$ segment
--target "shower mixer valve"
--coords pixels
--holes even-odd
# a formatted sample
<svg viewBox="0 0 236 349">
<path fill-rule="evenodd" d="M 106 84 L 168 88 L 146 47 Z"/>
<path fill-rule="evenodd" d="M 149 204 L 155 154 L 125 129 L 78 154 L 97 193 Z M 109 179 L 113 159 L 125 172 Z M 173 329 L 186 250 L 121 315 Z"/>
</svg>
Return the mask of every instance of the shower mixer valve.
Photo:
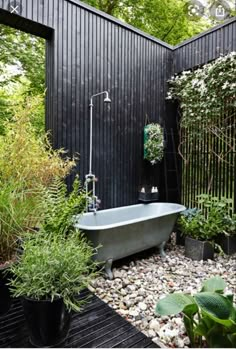
<svg viewBox="0 0 236 349">
<path fill-rule="evenodd" d="M 96 195 L 95 184 L 98 180 L 93 174 L 87 174 L 85 178 L 85 186 L 87 202 L 87 211 L 96 212 L 98 209 L 101 202 Z M 89 187 L 93 186 L 92 187 L 92 188 Z"/>
</svg>

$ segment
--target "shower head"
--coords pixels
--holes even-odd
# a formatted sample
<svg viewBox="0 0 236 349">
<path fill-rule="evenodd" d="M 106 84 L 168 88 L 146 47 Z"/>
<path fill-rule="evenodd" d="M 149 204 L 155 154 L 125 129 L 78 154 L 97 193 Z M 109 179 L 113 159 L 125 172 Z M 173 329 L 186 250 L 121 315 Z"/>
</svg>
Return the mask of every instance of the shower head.
<svg viewBox="0 0 236 349">
<path fill-rule="evenodd" d="M 106 98 L 105 96 L 104 103 L 111 103 L 111 99 L 107 96 Z"/>
<path fill-rule="evenodd" d="M 111 98 L 110 100 L 109 95 L 107 91 L 105 91 L 106 95 L 105 100 L 104 98 L 104 103 L 111 103 Z"/>
<path fill-rule="evenodd" d="M 101 92 L 91 96 L 90 101 L 90 107 L 93 107 L 93 98 L 99 96 L 103 94 L 105 94 L 104 103 L 111 103 L 111 98 L 110 100 L 108 91 L 105 91 Z"/>
</svg>

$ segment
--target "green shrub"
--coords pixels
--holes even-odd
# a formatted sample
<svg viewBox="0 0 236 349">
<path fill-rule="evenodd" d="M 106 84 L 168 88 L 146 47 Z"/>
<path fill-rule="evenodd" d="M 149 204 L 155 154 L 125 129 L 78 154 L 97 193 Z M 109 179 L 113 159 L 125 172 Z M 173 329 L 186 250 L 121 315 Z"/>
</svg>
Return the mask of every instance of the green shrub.
<svg viewBox="0 0 236 349">
<path fill-rule="evenodd" d="M 96 274 L 96 263 L 92 262 L 92 257 L 95 252 L 93 248 L 87 241 L 82 234 L 77 231 L 71 232 L 67 235 L 63 234 L 51 235 L 46 238 L 43 231 L 27 237 L 23 243 L 23 254 L 19 258 L 18 263 L 11 266 L 11 271 L 14 276 L 10 283 L 13 297 L 25 296 L 37 300 L 43 300 L 48 299 L 52 301 L 56 298 L 62 298 L 68 309 L 73 309 L 79 311 L 81 303 L 76 297 L 80 291 L 86 287 Z"/>
<path fill-rule="evenodd" d="M 66 184 L 60 179 L 55 179 L 49 188 L 46 189 L 41 197 L 41 201 L 43 208 L 43 219 L 38 233 L 32 234 L 27 234 L 22 243 L 23 253 L 19 257 L 17 263 L 11 266 L 11 270 L 13 277 L 10 283 L 12 292 L 15 297 L 24 296 L 37 300 L 46 299 L 63 298 L 64 302 L 69 309 L 79 310 L 81 303 L 76 297 L 81 290 L 87 286 L 90 281 L 96 274 L 96 269 L 97 263 L 93 262 L 92 258 L 96 251 L 84 237 L 74 226 L 75 216 L 83 212 L 85 208 L 85 195 L 82 191 L 78 192 L 79 188 L 79 181 L 76 177 L 72 192 L 67 196 Z"/>
<path fill-rule="evenodd" d="M 70 172 L 75 165 L 75 161 L 65 157 L 65 152 L 63 149 L 53 150 L 50 144 L 47 135 L 43 138 L 36 135 L 31 122 L 31 116 L 34 111 L 34 105 L 29 100 L 23 108 L 19 110 L 12 121 L 7 121 L 5 125 L 5 136 L 0 136 L 0 180 L 6 182 L 11 178 L 24 184 L 27 189 L 36 187 L 40 185 L 48 186 L 54 177 L 65 178 Z"/>
<path fill-rule="evenodd" d="M 12 261 L 14 259 L 19 238 L 27 231 L 32 231 L 33 229 L 38 223 L 40 215 L 40 208 L 38 192 L 31 190 L 27 190 L 21 187 L 20 183 L 17 183 L 10 179 L 7 183 L 1 183 L 0 186 L 0 264 L 3 264 L 8 261 Z"/>
<path fill-rule="evenodd" d="M 218 235 L 224 232 L 232 232 L 235 228 L 235 219 L 233 215 L 231 218 L 232 210 L 232 200 L 227 198 L 222 198 L 220 199 L 207 194 L 202 194 L 197 197 L 197 205 L 200 209 L 191 209 L 187 210 L 181 214 L 178 220 L 178 226 L 184 236 L 188 236 L 195 239 L 204 240 L 209 240 L 213 241 Z"/>
</svg>

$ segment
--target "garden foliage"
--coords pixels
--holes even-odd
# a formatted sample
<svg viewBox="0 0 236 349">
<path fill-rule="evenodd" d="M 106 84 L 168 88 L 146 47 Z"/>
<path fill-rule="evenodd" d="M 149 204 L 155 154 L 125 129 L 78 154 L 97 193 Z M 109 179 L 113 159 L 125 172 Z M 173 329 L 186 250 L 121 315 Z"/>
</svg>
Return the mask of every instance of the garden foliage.
<svg viewBox="0 0 236 349">
<path fill-rule="evenodd" d="M 208 136 L 213 136 L 219 142 L 224 144 L 224 154 L 218 155 L 218 160 L 224 160 L 224 155 L 231 151 L 235 151 L 235 144 L 230 140 L 231 135 L 230 132 L 236 125 L 235 119 L 236 111 L 236 78 L 235 74 L 236 66 L 236 52 L 231 52 L 230 54 L 220 57 L 214 61 L 207 64 L 193 71 L 185 71 L 181 74 L 173 77 L 169 82 L 170 88 L 166 99 L 178 99 L 181 112 L 180 125 L 181 146 L 187 141 L 189 146 L 192 146 L 192 152 L 200 149 L 201 143 L 196 143 L 199 141 L 211 141 Z M 215 150 L 213 146 L 209 148 L 213 154 Z M 179 147 L 180 154 L 184 157 Z M 191 150 L 188 155 L 191 156 Z"/>
<path fill-rule="evenodd" d="M 236 348 L 236 309 L 233 303 L 233 294 L 227 295 L 223 293 L 226 287 L 224 280 L 216 276 L 204 282 L 201 291 L 194 295 L 179 293 L 174 293 L 167 296 L 159 301 L 156 307 L 156 313 L 163 315 L 174 315 L 180 313 L 182 313 L 184 317 L 183 319 L 186 331 L 190 340 L 191 346 L 199 348 L 205 347 L 214 348 Z"/>
<path fill-rule="evenodd" d="M 236 218 L 234 214 L 232 214 L 232 199 L 224 198 L 223 197 L 220 199 L 207 194 L 202 194 L 197 197 L 197 201 L 196 203 L 198 208 L 189 209 L 181 213 L 180 217 L 178 219 L 177 223 L 180 230 L 184 236 L 188 236 L 200 240 L 208 240 L 213 241 L 220 233 L 230 234 L 235 232 Z"/>
<path fill-rule="evenodd" d="M 18 262 L 11 266 L 11 271 L 14 276 L 10 283 L 13 294 L 15 297 L 24 296 L 37 300 L 48 299 L 52 301 L 56 298 L 62 298 L 68 309 L 80 310 L 81 301 L 75 298 L 79 292 L 87 286 L 89 282 L 96 274 L 96 268 L 97 264 L 91 260 L 96 251 L 83 235 L 75 229 L 73 224 L 76 215 L 82 213 L 85 208 L 85 195 L 82 191 L 78 195 L 79 183 L 78 177 L 76 178 L 72 192 L 68 196 L 66 184 L 60 179 L 54 179 L 53 183 L 45 190 L 40 200 L 43 206 L 43 220 L 39 230 L 33 234 L 25 234 L 22 244 L 23 252 L 18 258 Z"/>
<path fill-rule="evenodd" d="M 151 162 L 152 165 L 156 164 L 159 161 L 161 161 L 164 155 L 164 133 L 163 129 L 159 124 L 155 123 L 152 123 L 145 126 L 144 135 L 147 139 L 145 139 L 144 146 L 144 158 Z"/>
<path fill-rule="evenodd" d="M 71 171 L 75 165 L 75 161 L 67 158 L 64 149 L 53 150 L 47 136 L 43 137 L 39 137 L 36 133 L 31 121 L 32 114 L 34 111 L 34 107 L 29 101 L 25 106 L 20 109 L 12 120 L 5 123 L 5 135 L 0 136 L 0 240 L 0 264 L 4 264 L 7 261 L 14 259 L 19 238 L 27 231 L 33 231 L 35 227 L 39 226 L 42 221 L 44 207 L 39 203 L 45 189 L 51 184 L 55 177 L 64 179 Z"/>
</svg>

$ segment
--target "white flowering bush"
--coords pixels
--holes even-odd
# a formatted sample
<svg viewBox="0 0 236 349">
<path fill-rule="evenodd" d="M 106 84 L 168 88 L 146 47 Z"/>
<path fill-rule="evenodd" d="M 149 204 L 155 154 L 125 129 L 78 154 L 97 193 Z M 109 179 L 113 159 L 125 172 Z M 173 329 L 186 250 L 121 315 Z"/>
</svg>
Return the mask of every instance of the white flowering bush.
<svg viewBox="0 0 236 349">
<path fill-rule="evenodd" d="M 236 152 L 233 131 L 236 125 L 236 52 L 232 52 L 225 56 L 221 56 L 216 60 L 201 67 L 193 71 L 185 71 L 180 75 L 172 77 L 169 82 L 170 86 L 167 97 L 167 99 L 176 99 L 179 101 L 180 113 L 180 142 L 178 150 L 183 159 L 188 163 L 196 151 L 200 151 L 205 152 L 205 143 L 208 142 L 208 149 L 209 163 L 215 158 L 218 163 L 222 161 L 227 161 L 227 153 Z M 215 147 L 218 143 L 218 148 Z"/>
<path fill-rule="evenodd" d="M 159 161 L 161 161 L 164 155 L 164 136 L 162 127 L 157 123 L 152 123 L 146 126 L 147 138 L 147 139 L 144 144 L 144 158 L 151 162 L 152 165 L 156 164 Z"/>
<path fill-rule="evenodd" d="M 176 99 L 180 102 L 181 114 L 180 126 L 184 129 L 191 127 L 191 131 L 192 135 L 199 136 L 206 132 L 215 134 L 222 137 L 222 133 L 229 127 L 233 127 L 235 123 L 236 101 L 236 52 L 232 52 L 225 56 L 221 56 L 216 60 L 193 71 L 185 71 L 180 75 L 174 77 L 169 81 L 170 88 L 166 99 Z M 218 123 L 221 116 L 221 124 Z"/>
</svg>

